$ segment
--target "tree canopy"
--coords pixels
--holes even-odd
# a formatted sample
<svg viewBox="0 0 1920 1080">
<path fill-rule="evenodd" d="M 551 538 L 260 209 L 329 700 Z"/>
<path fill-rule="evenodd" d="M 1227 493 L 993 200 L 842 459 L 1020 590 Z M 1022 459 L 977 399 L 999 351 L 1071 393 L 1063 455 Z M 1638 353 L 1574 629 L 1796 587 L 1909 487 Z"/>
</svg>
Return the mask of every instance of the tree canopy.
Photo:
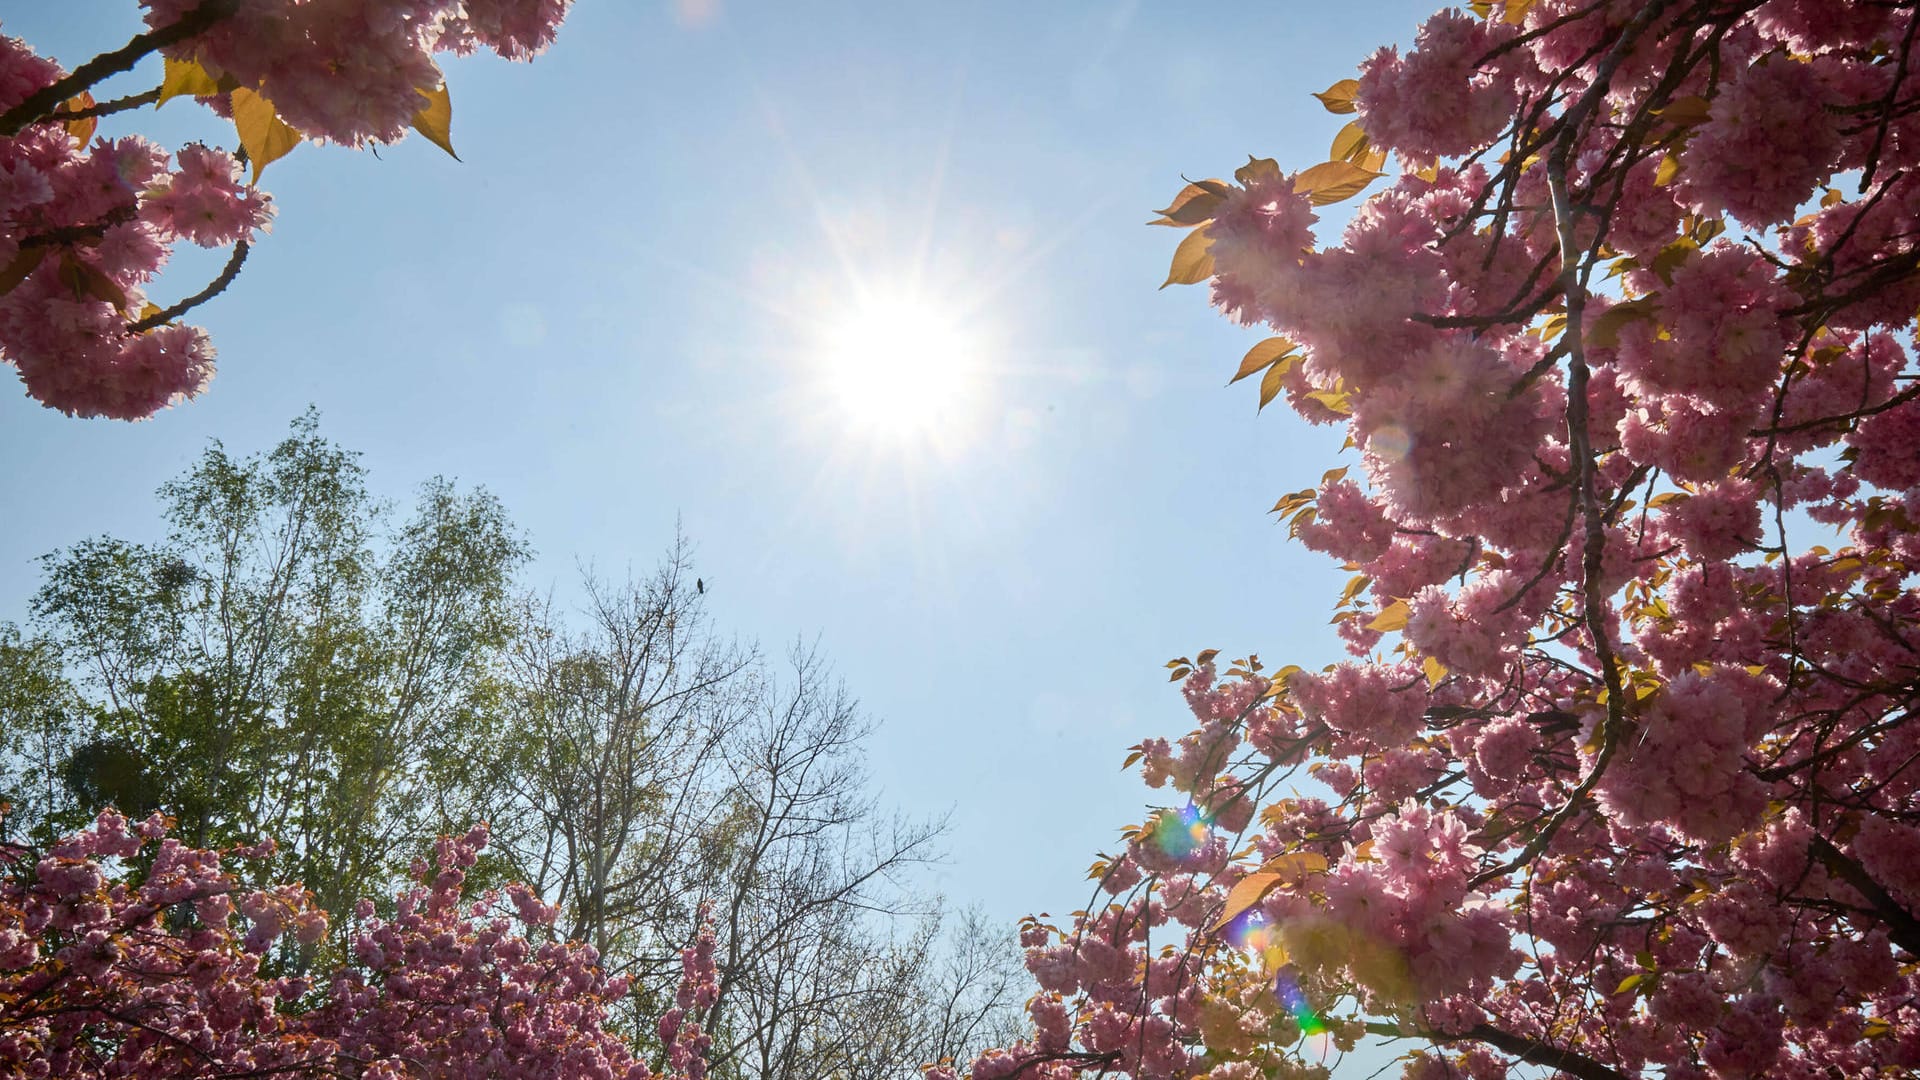
<svg viewBox="0 0 1920 1080">
<path fill-rule="evenodd" d="M 1291 172 L 1269 158 L 1185 187 L 1156 223 L 1186 229 L 1169 282 L 1205 283 L 1227 317 L 1272 329 L 1235 372 L 1312 423 L 1344 426 L 1357 459 L 1275 506 L 1296 540 L 1342 561 L 1354 575 L 1334 609 L 1352 660 L 1314 672 L 1203 652 L 1169 664 L 1199 726 L 1183 738 L 1143 741 L 1128 760 L 1176 797 L 1093 867 L 1107 902 L 1062 926 L 1032 920 L 1023 936 L 1039 993 L 1029 1040 L 974 1062 L 974 1080 L 1119 1072 L 1138 1077 L 1315 1076 L 1366 1033 L 1412 1041 L 1407 1076 L 1496 1078 L 1522 1062 L 1585 1078 L 1905 1075 L 1920 1063 L 1920 772 L 1912 710 L 1919 684 L 1920 392 L 1910 336 L 1920 299 L 1920 156 L 1911 55 L 1920 13 L 1910 4 L 1512 1 L 1435 14 L 1406 54 L 1386 47 L 1317 98 L 1346 123 L 1325 161 Z M 1316 211 L 1378 183 L 1335 242 L 1320 242 Z"/>
</svg>

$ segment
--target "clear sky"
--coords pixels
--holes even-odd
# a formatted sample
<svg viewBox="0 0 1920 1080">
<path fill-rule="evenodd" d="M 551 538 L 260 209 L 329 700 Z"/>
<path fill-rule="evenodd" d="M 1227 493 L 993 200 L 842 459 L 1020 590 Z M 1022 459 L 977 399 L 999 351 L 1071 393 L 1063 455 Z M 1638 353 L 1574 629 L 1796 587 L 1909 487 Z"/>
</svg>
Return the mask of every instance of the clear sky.
<svg viewBox="0 0 1920 1080">
<path fill-rule="evenodd" d="M 377 491 L 404 504 L 418 481 L 438 473 L 496 492 L 539 550 L 526 583 L 567 596 L 578 563 L 646 572 L 680 525 L 694 545 L 716 625 L 778 649 L 813 637 L 881 727 L 869 763 L 887 798 L 913 813 L 954 812 L 943 889 L 1002 918 L 1085 903 L 1084 868 L 1154 794 L 1118 769 L 1129 743 L 1189 729 L 1162 662 L 1207 647 L 1318 667 L 1340 653 L 1327 619 L 1344 574 L 1288 540 L 1266 508 L 1338 463 L 1339 438 L 1276 409 L 1256 419 L 1252 386 L 1223 386 L 1256 334 L 1219 318 L 1196 287 L 1156 290 L 1180 233 L 1141 225 L 1192 176 L 1227 175 L 1253 153 L 1295 169 L 1319 162 L 1340 122 L 1310 98 L 1433 10 L 1425 3 L 804 3 L 581 0 L 551 51 L 528 67 L 483 56 L 447 65 L 460 163 L 417 137 L 379 154 L 303 145 L 264 174 L 280 214 L 232 290 L 195 314 L 220 349 L 220 371 L 203 398 L 140 424 L 70 421 L 13 392 L 0 399 L 0 619 L 24 619 L 39 555 L 93 534 L 159 538 L 153 491 L 216 438 L 240 453 L 269 447 L 310 402 L 330 437 L 363 453 Z M 894 351 L 904 336 L 964 375 L 936 392 L 945 405 L 919 425 L 878 424 L 832 358 Z M 72 66 L 140 29 L 129 0 L 0 0 L 0 28 Z M 194 136 L 231 146 L 232 131 L 186 101 L 102 131 L 142 130 L 169 145 Z M 153 292 L 162 303 L 196 290 L 218 263 L 188 258 Z M 158 85 L 152 64 L 108 86 L 116 94 Z"/>
</svg>

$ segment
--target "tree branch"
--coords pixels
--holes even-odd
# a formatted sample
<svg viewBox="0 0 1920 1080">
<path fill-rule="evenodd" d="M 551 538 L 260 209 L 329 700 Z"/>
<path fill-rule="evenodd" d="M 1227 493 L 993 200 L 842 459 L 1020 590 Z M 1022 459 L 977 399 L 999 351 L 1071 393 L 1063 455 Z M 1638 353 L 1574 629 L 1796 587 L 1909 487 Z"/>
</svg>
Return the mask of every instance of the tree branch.
<svg viewBox="0 0 1920 1080">
<path fill-rule="evenodd" d="M 201 291 L 151 315 L 147 316 L 127 325 L 127 332 L 134 334 L 143 333 L 173 320 L 224 291 L 236 277 L 250 249 L 247 240 L 236 241 L 232 254 L 220 274 Z"/>
<path fill-rule="evenodd" d="M 0 115 L 0 137 L 14 137 L 31 124 L 52 118 L 53 111 L 62 103 L 113 75 L 130 70 L 147 55 L 205 31 L 237 10 L 240 0 L 204 0 L 197 7 L 171 24 L 136 36 L 119 49 L 99 55 L 81 65 L 66 76 L 43 88 Z"/>
</svg>

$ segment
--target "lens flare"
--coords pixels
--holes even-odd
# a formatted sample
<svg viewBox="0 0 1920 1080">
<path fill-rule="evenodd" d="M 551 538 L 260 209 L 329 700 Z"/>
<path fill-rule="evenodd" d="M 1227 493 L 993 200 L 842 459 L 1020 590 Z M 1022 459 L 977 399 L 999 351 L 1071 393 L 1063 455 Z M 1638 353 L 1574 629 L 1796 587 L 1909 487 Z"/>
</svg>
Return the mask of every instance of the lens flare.
<svg viewBox="0 0 1920 1080">
<path fill-rule="evenodd" d="M 1179 811 L 1163 811 L 1157 816 L 1152 835 L 1152 841 L 1163 853 L 1173 858 L 1183 858 L 1205 844 L 1210 834 L 1209 823 L 1193 804 L 1190 803 Z"/>
<path fill-rule="evenodd" d="M 1332 1048 L 1330 1028 L 1310 1006 L 1302 989 L 1289 970 L 1282 970 L 1276 977 L 1274 987 L 1276 997 L 1296 1022 L 1309 1048 L 1324 1062 Z"/>
<path fill-rule="evenodd" d="M 1411 437 L 1403 428 L 1395 424 L 1387 423 L 1375 430 L 1367 439 L 1367 449 L 1379 457 L 1391 461 L 1397 461 L 1403 459 L 1411 448 Z"/>
</svg>

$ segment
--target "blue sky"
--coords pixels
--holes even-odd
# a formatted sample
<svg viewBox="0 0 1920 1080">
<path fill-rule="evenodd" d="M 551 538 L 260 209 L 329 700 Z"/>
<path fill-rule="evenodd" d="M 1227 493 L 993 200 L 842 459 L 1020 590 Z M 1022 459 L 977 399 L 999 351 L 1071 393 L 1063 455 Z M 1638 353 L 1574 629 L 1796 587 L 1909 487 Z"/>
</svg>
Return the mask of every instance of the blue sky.
<svg viewBox="0 0 1920 1080">
<path fill-rule="evenodd" d="M 1191 176 L 1224 175 L 1255 153 L 1294 169 L 1319 162 L 1340 122 L 1310 99 L 1383 42 L 1407 38 L 1430 4 L 911 4 L 705 5 L 583 0 L 550 53 L 526 67 L 484 56 L 447 65 L 460 163 L 419 138 L 374 155 L 308 144 L 265 172 L 280 215 L 232 290 L 196 314 L 220 348 L 220 372 L 203 398 L 138 425 L 67 420 L 18 394 L 0 395 L 0 618 L 24 618 L 40 554 L 93 534 L 158 537 L 153 490 L 217 438 L 239 452 L 268 447 L 310 402 L 332 438 L 363 453 L 378 491 L 404 503 L 419 480 L 440 473 L 496 492 L 539 550 L 526 582 L 568 596 L 578 563 L 645 572 L 681 526 L 693 542 L 717 625 L 777 649 L 797 637 L 817 641 L 881 727 L 870 764 L 887 797 L 911 812 L 954 811 L 943 889 L 1000 917 L 1082 906 L 1086 865 L 1153 794 L 1117 769 L 1129 743 L 1188 730 L 1161 663 L 1208 646 L 1316 667 L 1339 656 L 1327 619 L 1343 574 L 1289 542 L 1265 509 L 1338 463 L 1339 437 L 1275 411 L 1256 419 L 1252 387 L 1223 385 L 1255 334 L 1217 317 L 1198 288 L 1157 290 L 1178 234 L 1141 225 Z M 964 423 L 902 438 L 870 431 L 823 382 L 825 343 L 858 310 L 913 295 L 939 341 L 963 340 L 973 375 Z M 0 0 L 0 28 L 72 66 L 139 29 L 126 0 Z M 185 101 L 107 129 L 231 143 L 231 130 Z M 195 290 L 215 263 L 194 258 L 154 292 L 163 302 Z M 158 84 L 154 65 L 109 86 L 121 93 Z"/>
</svg>

